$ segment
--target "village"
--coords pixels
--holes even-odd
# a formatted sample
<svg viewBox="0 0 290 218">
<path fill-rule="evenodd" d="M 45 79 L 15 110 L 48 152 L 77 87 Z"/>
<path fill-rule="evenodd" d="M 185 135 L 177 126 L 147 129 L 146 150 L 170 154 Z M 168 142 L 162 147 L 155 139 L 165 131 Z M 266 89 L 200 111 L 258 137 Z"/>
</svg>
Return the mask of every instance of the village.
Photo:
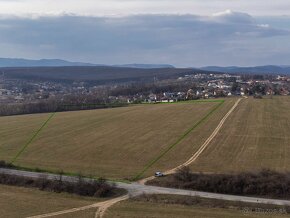
<svg viewBox="0 0 290 218">
<path fill-rule="evenodd" d="M 95 98 L 107 102 L 145 103 L 159 103 L 183 101 L 189 100 L 239 96 L 290 95 L 290 76 L 247 75 L 243 74 L 237 75 L 217 73 L 204 74 L 196 73 L 197 74 L 187 75 L 181 77 L 158 81 L 155 77 L 153 83 L 136 83 L 110 84 L 90 86 L 83 82 L 75 82 L 71 84 L 52 82 L 10 80 L 0 77 L 0 103 L 30 103 L 47 100 L 55 99 L 62 101 L 73 96 L 78 96 L 78 99 L 84 99 L 84 102 L 78 103 L 90 103 Z"/>
</svg>

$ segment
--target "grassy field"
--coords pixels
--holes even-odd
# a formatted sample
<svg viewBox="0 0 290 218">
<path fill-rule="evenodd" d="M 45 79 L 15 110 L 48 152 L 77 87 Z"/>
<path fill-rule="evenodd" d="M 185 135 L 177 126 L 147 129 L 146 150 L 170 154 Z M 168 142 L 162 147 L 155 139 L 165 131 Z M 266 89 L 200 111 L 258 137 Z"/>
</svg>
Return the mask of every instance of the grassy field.
<svg viewBox="0 0 290 218">
<path fill-rule="evenodd" d="M 226 172 L 249 171 L 257 170 L 263 168 L 268 168 L 280 171 L 290 171 L 290 97 L 275 97 L 272 99 L 268 98 L 260 99 L 255 99 L 251 98 L 243 100 L 233 114 L 229 118 L 217 136 L 212 142 L 204 153 L 197 160 L 191 167 L 195 171 L 218 172 Z"/>
<path fill-rule="evenodd" d="M 17 218 L 22 217 L 33 216 L 41 214 L 54 212 L 89 205 L 105 199 L 90 198 L 86 197 L 81 197 L 73 195 L 65 194 L 59 194 L 41 191 L 34 189 L 11 186 L 0 185 L 0 217 L 11 218 Z M 66 215 L 58 216 L 63 218 L 68 217 L 94 217 L 96 209 L 91 209 L 91 210 L 80 212 L 75 213 Z M 83 216 L 77 216 L 79 215 L 85 215 Z"/>
<path fill-rule="evenodd" d="M 289 217 L 289 214 L 282 214 L 286 212 L 281 208 L 273 208 L 265 206 L 261 208 L 260 205 L 252 205 L 248 208 L 248 205 L 242 206 L 231 205 L 231 202 L 227 203 L 219 202 L 220 206 L 213 200 L 204 200 L 207 201 L 211 201 L 213 202 L 201 203 L 193 203 L 193 205 L 185 205 L 181 203 L 171 203 L 172 199 L 176 199 L 187 198 L 180 196 L 159 196 L 156 198 L 164 198 L 163 200 L 164 202 L 147 201 L 137 200 L 132 199 L 119 203 L 115 205 L 106 212 L 105 218 L 131 218 L 136 217 L 137 213 L 139 217 L 154 218 L 158 217 L 159 218 L 201 218 L 247 218 L 283 218 Z M 250 212 L 249 208 L 254 210 Z M 266 211 L 270 211 L 268 213 L 262 211 Z M 184 201 L 188 203 L 188 200 Z"/>
<path fill-rule="evenodd" d="M 121 108 L 57 113 L 48 124 L 18 158 L 15 164 L 33 168 L 37 167 L 49 170 L 62 170 L 76 173 L 81 172 L 88 175 L 101 176 L 116 179 L 132 178 L 142 171 L 146 165 L 159 156 L 178 140 L 183 139 L 148 170 L 144 175 L 150 175 L 156 170 L 165 170 L 180 164 L 192 154 L 210 134 L 224 114 L 228 111 L 235 100 L 231 99 L 226 101 L 204 121 L 193 129 L 186 137 L 182 138 L 185 133 L 206 116 L 221 103 L 217 102 L 206 102 L 175 104 L 143 105 Z M 0 117 L 0 160 L 11 161 L 33 135 L 48 118 L 51 114 L 28 115 L 7 117 Z"/>
</svg>

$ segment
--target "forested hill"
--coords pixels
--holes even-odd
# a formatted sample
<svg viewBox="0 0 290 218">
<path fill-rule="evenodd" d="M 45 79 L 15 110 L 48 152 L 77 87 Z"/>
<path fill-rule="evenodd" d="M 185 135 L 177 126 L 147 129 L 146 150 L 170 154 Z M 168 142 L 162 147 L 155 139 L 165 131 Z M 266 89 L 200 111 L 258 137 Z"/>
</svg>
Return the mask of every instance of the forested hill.
<svg viewBox="0 0 290 218">
<path fill-rule="evenodd" d="M 227 73 L 238 73 L 257 74 L 290 74 L 290 66 L 282 66 L 269 65 L 265 66 L 247 67 L 235 67 L 237 66 L 225 67 L 211 66 L 200 68 L 200 69 L 208 71 L 222 72 Z"/>
<path fill-rule="evenodd" d="M 80 81 L 97 83 L 99 84 L 111 82 L 141 81 L 146 81 L 153 80 L 155 76 L 157 79 L 163 79 L 186 75 L 205 71 L 194 69 L 163 68 L 149 69 L 132 68 L 118 67 L 96 66 L 91 67 L 87 66 L 75 66 L 73 67 L 32 67 L 10 68 L 0 68 L 0 73 L 2 70 L 2 75 L 4 75 L 6 79 L 15 79 L 32 80 L 43 81 L 66 82 Z"/>
</svg>

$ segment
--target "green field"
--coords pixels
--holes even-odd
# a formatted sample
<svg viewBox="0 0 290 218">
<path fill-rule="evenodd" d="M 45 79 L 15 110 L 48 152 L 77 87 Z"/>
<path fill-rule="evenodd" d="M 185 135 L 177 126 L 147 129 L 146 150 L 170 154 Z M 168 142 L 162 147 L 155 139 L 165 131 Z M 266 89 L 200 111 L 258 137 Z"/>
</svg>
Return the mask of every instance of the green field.
<svg viewBox="0 0 290 218">
<path fill-rule="evenodd" d="M 93 204 L 104 199 L 92 198 L 87 197 L 83 197 L 67 194 L 59 194 L 41 191 L 34 189 L 11 186 L 0 185 L 0 217 L 11 218 L 17 218 L 21 217 L 34 216 L 42 214 L 55 212 L 59 211 Z M 56 216 L 61 218 L 70 217 L 94 217 L 96 209 L 91 209 L 89 210 L 60 216 Z"/>
<path fill-rule="evenodd" d="M 272 208 L 272 206 L 248 205 L 237 206 L 234 204 L 241 204 L 233 202 L 226 203 L 222 202 L 217 204 L 215 200 L 201 200 L 209 202 L 204 205 L 204 203 L 195 203 L 187 205 L 180 203 L 171 203 L 172 199 L 187 199 L 191 197 L 175 196 L 158 196 L 155 198 L 164 198 L 162 202 L 156 202 L 152 199 L 148 201 L 136 200 L 132 199 L 122 202 L 118 203 L 109 209 L 105 214 L 105 218 L 132 218 L 136 217 L 157 218 L 203 218 L 273 218 L 283 218 L 289 217 L 289 214 L 285 214 L 285 210 L 281 208 Z M 249 208 L 260 208 L 255 211 L 249 211 Z M 267 213 L 262 211 L 267 211 L 271 211 Z"/>
<path fill-rule="evenodd" d="M 275 97 L 272 99 L 268 98 L 260 99 L 255 99 L 251 98 L 242 100 L 240 104 L 237 108 L 231 115 L 217 136 L 208 147 L 208 148 L 197 160 L 191 167 L 195 171 L 218 172 L 234 172 L 258 170 L 262 168 L 267 168 L 280 171 L 290 171 L 290 97 Z"/>
<path fill-rule="evenodd" d="M 180 164 L 192 154 L 203 142 L 209 136 L 220 120 L 233 104 L 236 99 L 231 99 L 224 102 L 204 102 L 173 104 L 147 105 L 141 105 L 123 108 L 57 113 L 32 142 L 23 149 L 27 143 L 49 117 L 52 114 L 42 114 L 4 117 L 0 117 L 0 159 L 10 161 L 22 150 L 22 152 L 14 164 L 31 168 L 40 168 L 48 170 L 62 170 L 75 173 L 81 172 L 87 175 L 101 176 L 113 179 L 133 178 L 141 172 L 153 161 L 159 159 L 156 163 L 145 172 L 144 176 L 150 175 L 156 170 L 167 170 Z"/>
</svg>

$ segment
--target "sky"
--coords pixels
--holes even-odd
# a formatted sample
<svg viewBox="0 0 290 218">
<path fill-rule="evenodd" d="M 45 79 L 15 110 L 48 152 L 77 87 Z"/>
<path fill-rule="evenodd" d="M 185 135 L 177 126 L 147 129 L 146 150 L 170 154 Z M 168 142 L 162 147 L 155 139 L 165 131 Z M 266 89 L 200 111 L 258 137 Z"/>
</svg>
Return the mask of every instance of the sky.
<svg viewBox="0 0 290 218">
<path fill-rule="evenodd" d="M 274 64 L 279 65 L 290 65 L 290 0 L 284 0 L 168 0 L 30 0 L 0 0 L 0 57 L 33 59 L 54 58 L 103 64 L 126 64 L 130 63 L 165 64 L 171 64 L 180 67 L 197 67 L 213 65 L 224 66 L 250 66 Z"/>
</svg>

